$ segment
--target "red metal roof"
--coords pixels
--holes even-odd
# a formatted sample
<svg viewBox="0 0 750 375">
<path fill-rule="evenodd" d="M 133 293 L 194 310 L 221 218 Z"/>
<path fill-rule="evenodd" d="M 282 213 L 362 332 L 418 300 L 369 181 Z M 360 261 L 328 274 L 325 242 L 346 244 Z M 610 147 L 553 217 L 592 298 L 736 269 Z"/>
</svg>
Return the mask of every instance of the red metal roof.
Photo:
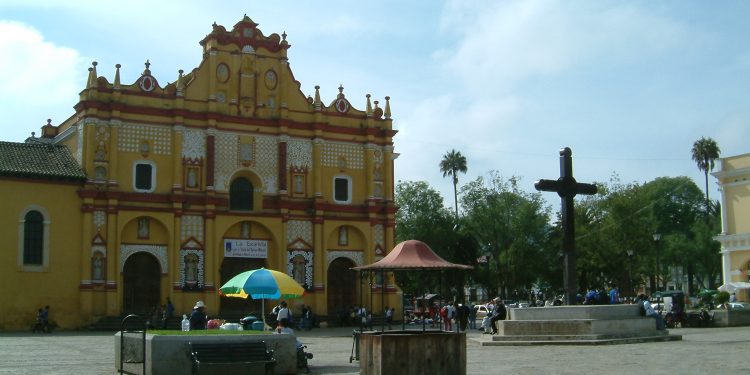
<svg viewBox="0 0 750 375">
<path fill-rule="evenodd" d="M 426 243 L 416 240 L 408 240 L 398 244 L 394 248 L 386 257 L 375 263 L 368 265 L 352 268 L 356 270 L 384 270 L 382 271 L 395 270 L 432 269 L 436 270 L 443 269 L 472 269 L 472 266 L 456 264 L 447 261 L 438 256 Z"/>
</svg>

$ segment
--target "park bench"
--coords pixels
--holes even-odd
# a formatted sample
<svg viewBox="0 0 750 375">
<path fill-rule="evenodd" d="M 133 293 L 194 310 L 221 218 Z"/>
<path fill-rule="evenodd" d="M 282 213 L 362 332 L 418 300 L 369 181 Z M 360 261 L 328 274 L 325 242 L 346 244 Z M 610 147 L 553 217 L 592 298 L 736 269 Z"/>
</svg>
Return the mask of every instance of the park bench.
<svg viewBox="0 0 750 375">
<path fill-rule="evenodd" d="M 189 342 L 189 348 L 193 366 L 193 375 L 198 374 L 201 368 L 209 366 L 248 365 L 263 365 L 264 370 L 264 374 L 273 374 L 274 367 L 276 362 L 272 350 L 268 350 L 264 341 L 258 341 L 254 342 Z"/>
</svg>

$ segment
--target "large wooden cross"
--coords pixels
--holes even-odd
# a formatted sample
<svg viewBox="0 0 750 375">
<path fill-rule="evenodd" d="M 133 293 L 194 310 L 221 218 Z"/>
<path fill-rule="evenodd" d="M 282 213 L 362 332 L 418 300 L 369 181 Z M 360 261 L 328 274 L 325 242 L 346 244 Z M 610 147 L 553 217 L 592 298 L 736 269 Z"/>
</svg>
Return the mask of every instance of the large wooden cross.
<svg viewBox="0 0 750 375">
<path fill-rule="evenodd" d="M 539 191 L 547 191 L 556 192 L 561 197 L 562 211 L 562 226 L 563 234 L 562 247 L 564 258 L 564 275 L 565 303 L 571 305 L 576 303 L 577 284 L 576 273 L 575 236 L 574 213 L 574 197 L 578 194 L 594 195 L 598 190 L 595 184 L 577 183 L 573 176 L 572 165 L 572 152 L 570 148 L 566 147 L 560 150 L 560 177 L 556 180 L 549 180 L 541 179 L 535 182 L 534 187 Z"/>
</svg>

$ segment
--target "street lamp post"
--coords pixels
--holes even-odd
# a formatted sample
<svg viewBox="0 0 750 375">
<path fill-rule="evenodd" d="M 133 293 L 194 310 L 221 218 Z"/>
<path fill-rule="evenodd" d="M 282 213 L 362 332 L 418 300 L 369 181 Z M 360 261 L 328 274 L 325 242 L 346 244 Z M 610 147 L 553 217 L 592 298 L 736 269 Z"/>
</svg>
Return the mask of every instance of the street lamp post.
<svg viewBox="0 0 750 375">
<path fill-rule="evenodd" d="M 628 257 L 628 286 L 631 292 L 635 295 L 635 289 L 633 285 L 632 272 L 632 259 L 634 252 L 632 249 L 627 249 L 626 253 Z"/>
<path fill-rule="evenodd" d="M 659 233 L 655 233 L 654 235 L 653 233 L 653 238 L 656 245 L 656 288 L 659 289 L 660 287 L 659 281 L 660 279 L 660 266 L 659 257 L 660 253 L 659 248 L 659 243 L 661 239 L 661 234 Z"/>
</svg>

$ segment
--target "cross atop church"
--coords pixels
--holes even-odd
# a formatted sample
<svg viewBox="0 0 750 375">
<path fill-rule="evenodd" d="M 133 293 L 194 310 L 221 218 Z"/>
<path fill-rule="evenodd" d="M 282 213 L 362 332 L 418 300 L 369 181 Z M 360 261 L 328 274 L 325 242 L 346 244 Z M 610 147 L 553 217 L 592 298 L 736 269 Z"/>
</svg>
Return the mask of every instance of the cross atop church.
<svg viewBox="0 0 750 375">
<path fill-rule="evenodd" d="M 564 257 L 564 284 L 566 304 L 575 304 L 577 288 L 576 271 L 575 240 L 574 209 L 574 197 L 578 194 L 594 195 L 598 190 L 595 184 L 578 183 L 573 176 L 572 165 L 572 152 L 570 148 L 566 147 L 560 150 L 560 177 L 556 180 L 549 180 L 541 179 L 535 182 L 534 187 L 539 191 L 549 191 L 556 192 L 561 197 L 562 211 L 561 210 L 563 237 L 562 246 Z"/>
</svg>

